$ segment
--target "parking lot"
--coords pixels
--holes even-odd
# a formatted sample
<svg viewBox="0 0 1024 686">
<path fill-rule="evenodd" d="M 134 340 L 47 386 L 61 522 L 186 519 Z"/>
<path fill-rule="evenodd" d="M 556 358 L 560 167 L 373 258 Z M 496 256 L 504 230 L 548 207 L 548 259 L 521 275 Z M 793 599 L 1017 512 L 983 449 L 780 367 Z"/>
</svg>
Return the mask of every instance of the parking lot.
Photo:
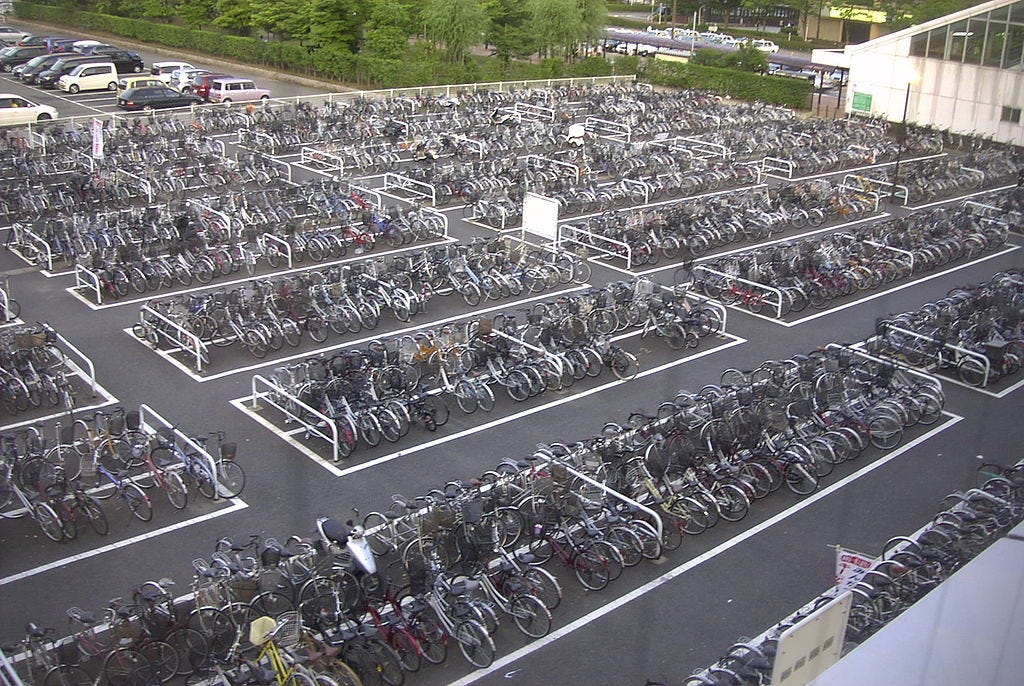
<svg viewBox="0 0 1024 686">
<path fill-rule="evenodd" d="M 382 111 L 359 119 L 365 138 L 396 150 L 394 171 L 369 170 L 321 142 L 277 143 L 277 121 L 302 122 L 295 103 L 273 105 L 279 120 L 251 123 L 260 136 L 243 140 L 234 127 L 213 128 L 200 114 L 172 115 L 224 145 L 224 157 L 263 152 L 290 175 L 271 186 L 286 190 L 334 180 L 340 167 L 377 209 L 430 207 L 444 219 L 444 230 L 395 248 L 385 244 L 327 259 L 274 267 L 260 258 L 252 275 L 242 270 L 199 283 L 117 296 L 101 287 L 91 264 L 58 259 L 39 267 L 26 259 L 31 235 L 44 236 L 46 222 L 8 212 L 4 221 L 20 240 L 0 257 L 9 296 L 19 301 L 21 324 L 47 321 L 94 364 L 95 389 L 79 388 L 74 416 L 61 408 L 3 418 L 5 433 L 41 422 L 48 434 L 97 408 L 139 410 L 149 426 L 173 426 L 190 435 L 225 430 L 247 474 L 243 493 L 232 498 L 194 498 L 180 511 L 153 492 L 153 521 L 140 523 L 122 508 L 108 507 L 109 536 L 83 531 L 74 542 L 51 543 L 27 516 L 0 523 L 0 603 L 5 608 L 1 640 L 19 640 L 26 620 L 65 631 L 67 607 L 97 608 L 148 579 L 173 578 L 178 597 L 189 593 L 195 558 L 209 557 L 218 538 L 313 536 L 315 518 L 385 509 L 395 493 L 412 497 L 532 454 L 540 443 L 583 441 L 640 409 L 650 415 L 679 392 L 721 383 L 724 369 L 749 370 L 836 342 L 859 343 L 876 333 L 876 321 L 939 299 L 955 286 L 979 284 L 1001 271 L 1022 267 L 1020 215 L 1006 215 L 1007 235 L 991 249 L 832 300 L 827 306 L 774 315 L 767 290 L 725 306 L 693 289 L 690 302 L 723 308 L 722 328 L 677 351 L 638 321 L 610 333 L 611 342 L 636 358 L 638 372 L 622 380 L 609 369 L 516 402 L 501 384 L 493 384 L 494 408 L 465 414 L 448 395 L 451 420 L 431 431 L 417 425 L 395 443 L 359 444 L 341 459 L 321 424 L 298 413 L 287 415 L 262 381 L 278 382 L 280 368 L 424 331 L 489 326 L 500 314 L 524 316 L 536 303 L 563 301 L 612 282 L 648 279 L 651 293 L 668 293 L 702 264 L 767 246 L 812 241 L 925 210 L 960 207 L 966 199 L 985 205 L 1012 186 L 994 173 L 980 185 L 925 198 L 893 197 L 898 188 L 878 184 L 893 168 L 892 158 L 841 165 L 819 171 L 772 168 L 765 154 L 730 152 L 709 165 L 748 161 L 756 176 L 672 198 L 653 197 L 652 189 L 613 201 L 620 227 L 667 216 L 672 209 L 738 201 L 744 192 L 819 182 L 839 186 L 849 174 L 874 181 L 843 193 L 874 199 L 860 219 L 834 213 L 818 226 L 786 226 L 764 238 L 731 240 L 702 253 L 636 265 L 637 244 L 597 228 L 609 208 L 588 208 L 560 217 L 557 231 L 573 254 L 583 241 L 592 273 L 585 282 L 558 283 L 473 304 L 442 288 L 406 321 L 386 311 L 375 328 L 327 335 L 253 356 L 237 341 L 225 345 L 141 340 L 133 329 L 158 302 L 250 288 L 254 278 L 307 278 L 311 272 L 359 268 L 375 257 L 384 263 L 481 238 L 504 238 L 524 251 L 546 242 L 538 233 L 521 233 L 521 218 L 489 215 L 461 198 L 438 202 L 439 180 L 422 181 L 435 195 L 428 199 L 411 170 L 423 167 L 485 177 L 484 154 L 462 158 L 439 149 L 436 162 L 417 161 L 410 123 L 424 122 L 417 139 L 434 139 L 437 121 L 471 140 L 513 136 L 484 117 L 497 107 L 514 108 L 515 96 L 493 105 L 464 101 L 454 108 L 408 94 L 406 118 Z M 947 400 L 940 421 L 907 429 L 899 446 L 838 465 L 807 498 L 784 490 L 754 504 L 743 522 L 722 522 L 654 561 L 645 561 L 599 592 L 584 591 L 559 564 L 547 565 L 561 579 L 566 598 L 553 615 L 554 631 L 532 642 L 503 624 L 496 638 L 497 658 L 489 668 L 473 671 L 457 657 L 408 677 L 408 683 L 441 684 L 643 683 L 646 678 L 678 677 L 715 660 L 737 637 L 757 634 L 828 586 L 834 573 L 834 544 L 873 554 L 890 537 L 913 531 L 929 519 L 946 493 L 974 485 L 979 458 L 1003 463 L 1020 458 L 1019 374 L 978 389 L 949 374 L 939 377 Z M 608 168 L 598 169 L 597 151 L 653 156 L 638 140 L 665 140 L 636 128 L 635 140 L 597 129 L 593 121 L 580 158 L 544 150 L 542 145 L 509 150 L 511 160 L 534 156 L 599 188 L 614 185 Z M 219 194 L 195 179 L 183 197 L 160 198 L 154 171 L 149 196 L 126 199 L 126 211 L 147 204 L 161 207 L 160 222 L 168 223 L 192 201 L 197 217 L 236 211 L 221 197 L 261 192 L 253 182 Z M 112 93 L 38 94 L 4 76 L 0 87 L 57 106 L 63 115 L 114 113 Z M 571 108 L 591 92 L 581 87 L 570 94 L 523 94 L 517 115 L 525 123 L 544 107 L 582 121 L 591 112 Z M 963 150 L 920 150 L 903 156 L 904 168 L 926 177 L 928 168 L 963 158 Z M 537 131 L 550 127 L 562 152 L 570 146 L 561 123 L 537 119 Z M 388 137 L 377 131 L 387 119 L 405 122 L 407 137 Z M 676 140 L 675 157 L 699 160 L 703 148 Z M 67 211 L 83 214 L 111 209 L 92 199 Z M 322 123 L 331 119 L 323 97 L 310 99 Z M 632 103 L 648 97 L 624 87 L 617 96 Z M 608 109 L 625 131 L 637 118 Z M 332 219 L 313 213 L 309 226 L 332 225 Z M 350 225 L 363 225 L 364 217 L 353 211 Z"/>
</svg>

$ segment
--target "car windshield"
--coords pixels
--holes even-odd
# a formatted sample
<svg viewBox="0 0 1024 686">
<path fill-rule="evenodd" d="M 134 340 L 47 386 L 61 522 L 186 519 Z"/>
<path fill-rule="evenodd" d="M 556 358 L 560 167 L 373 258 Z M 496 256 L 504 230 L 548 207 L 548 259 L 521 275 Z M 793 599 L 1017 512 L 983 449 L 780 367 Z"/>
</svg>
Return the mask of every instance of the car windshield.
<svg viewBox="0 0 1024 686">
<path fill-rule="evenodd" d="M 0 52 L 0 56 L 8 56 L 16 53 L 18 49 L 14 46 L 4 47 Z"/>
<path fill-rule="evenodd" d="M 29 67 L 34 67 L 39 65 L 43 63 L 50 56 L 46 55 L 41 55 L 43 56 L 38 56 L 30 60 L 25 65 Z"/>
</svg>

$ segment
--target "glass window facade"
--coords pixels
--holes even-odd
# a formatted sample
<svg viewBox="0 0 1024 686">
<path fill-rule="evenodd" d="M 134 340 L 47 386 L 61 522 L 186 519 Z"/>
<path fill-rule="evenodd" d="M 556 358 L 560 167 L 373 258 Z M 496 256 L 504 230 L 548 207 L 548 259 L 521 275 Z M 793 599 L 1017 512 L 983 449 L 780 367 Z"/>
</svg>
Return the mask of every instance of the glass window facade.
<svg viewBox="0 0 1024 686">
<path fill-rule="evenodd" d="M 910 51 L 911 56 L 926 57 L 1007 69 L 1021 69 L 1024 64 L 1024 0 L 1011 5 L 912 36 Z"/>
</svg>

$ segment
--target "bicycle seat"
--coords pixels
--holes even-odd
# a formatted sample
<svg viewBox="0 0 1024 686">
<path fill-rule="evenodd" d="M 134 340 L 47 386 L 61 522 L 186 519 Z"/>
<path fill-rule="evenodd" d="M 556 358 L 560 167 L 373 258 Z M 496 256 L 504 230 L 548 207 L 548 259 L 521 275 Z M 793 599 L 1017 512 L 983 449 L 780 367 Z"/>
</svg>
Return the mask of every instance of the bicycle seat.
<svg viewBox="0 0 1024 686">
<path fill-rule="evenodd" d="M 51 630 L 41 628 L 33 622 L 28 622 L 25 626 L 26 633 L 34 638 L 41 638 L 51 631 Z"/>
<path fill-rule="evenodd" d="M 348 527 L 341 523 L 331 518 L 320 518 L 317 522 L 317 526 L 324 538 L 340 545 L 345 545 L 349 534 Z"/>
<path fill-rule="evenodd" d="M 533 563 L 536 559 L 535 555 L 531 553 L 527 552 L 517 554 L 517 559 L 525 564 L 529 564 Z"/>
</svg>

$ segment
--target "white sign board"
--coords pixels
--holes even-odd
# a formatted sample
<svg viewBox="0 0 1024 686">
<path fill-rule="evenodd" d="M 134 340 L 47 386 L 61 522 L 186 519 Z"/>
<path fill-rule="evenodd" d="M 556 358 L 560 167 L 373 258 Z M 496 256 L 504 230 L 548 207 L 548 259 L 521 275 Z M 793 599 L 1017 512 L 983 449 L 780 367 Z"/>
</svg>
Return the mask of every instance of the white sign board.
<svg viewBox="0 0 1024 686">
<path fill-rule="evenodd" d="M 846 549 L 840 546 L 836 546 L 836 567 L 835 584 L 842 590 L 849 590 L 862 579 L 865 574 L 876 564 L 877 560 L 852 550 Z"/>
<path fill-rule="evenodd" d="M 92 139 L 92 144 L 91 155 L 93 159 L 102 160 L 104 157 L 104 151 L 103 126 L 102 121 L 93 118 L 91 127 Z"/>
<path fill-rule="evenodd" d="M 782 633 L 779 637 L 770 686 L 804 686 L 831 666 L 841 657 L 849 612 L 852 604 L 852 594 L 847 591 L 815 611 Z"/>
<path fill-rule="evenodd" d="M 554 242 L 557 238 L 558 214 L 559 203 L 556 199 L 527 191 L 524 198 L 523 209 L 523 230 L 542 237 Z"/>
</svg>

